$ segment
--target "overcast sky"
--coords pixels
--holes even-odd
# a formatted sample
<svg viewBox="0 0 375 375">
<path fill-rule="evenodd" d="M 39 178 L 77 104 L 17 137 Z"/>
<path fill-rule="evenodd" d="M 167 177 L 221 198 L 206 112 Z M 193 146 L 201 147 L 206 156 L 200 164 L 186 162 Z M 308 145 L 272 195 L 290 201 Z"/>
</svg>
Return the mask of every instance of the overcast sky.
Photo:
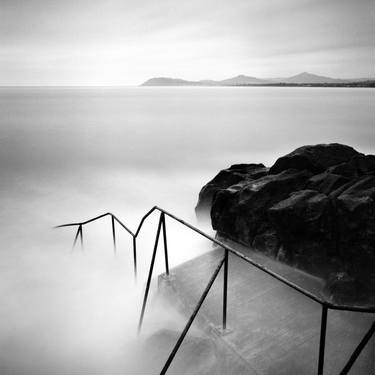
<svg viewBox="0 0 375 375">
<path fill-rule="evenodd" d="M 152 0 L 0 0 L 0 85 L 133 85 L 155 76 L 179 77 L 189 79 L 221 79 L 241 74 L 263 77 L 273 77 L 293 75 L 304 71 L 341 78 L 375 76 L 375 0 Z"/>
</svg>

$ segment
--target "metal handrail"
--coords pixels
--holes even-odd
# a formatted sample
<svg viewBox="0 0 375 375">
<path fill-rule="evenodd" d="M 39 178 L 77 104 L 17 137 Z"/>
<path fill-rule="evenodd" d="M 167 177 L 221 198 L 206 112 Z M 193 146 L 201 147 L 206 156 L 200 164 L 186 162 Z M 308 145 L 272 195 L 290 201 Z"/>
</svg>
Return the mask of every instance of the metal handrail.
<svg viewBox="0 0 375 375">
<path fill-rule="evenodd" d="M 111 216 L 112 228 L 112 234 L 114 250 L 116 253 L 116 235 L 114 222 L 116 221 L 128 234 L 130 234 L 133 239 L 133 244 L 134 266 L 134 274 L 136 278 L 137 272 L 137 259 L 136 244 L 136 240 L 145 221 L 148 216 L 154 212 L 158 208 L 155 206 L 145 214 L 142 218 L 139 224 L 135 233 L 132 231 L 121 221 L 113 214 L 109 212 L 99 215 L 95 217 L 82 222 L 77 222 L 59 225 L 53 228 L 61 228 L 65 227 L 78 226 L 75 238 L 73 244 L 73 248 L 76 244 L 79 237 L 81 241 L 81 246 L 83 246 L 83 234 L 82 230 L 83 226 L 103 218 L 107 216 Z"/>
<path fill-rule="evenodd" d="M 328 309 L 335 310 L 368 313 L 375 313 L 375 307 L 367 307 L 346 305 L 329 302 L 292 282 L 263 265 L 256 262 L 250 258 L 231 247 L 205 233 L 199 229 L 167 211 L 157 206 L 153 206 L 141 219 L 136 231 L 134 233 L 120 221 L 116 216 L 109 212 L 85 221 L 81 222 L 60 225 L 55 228 L 74 226 L 79 226 L 74 240 L 73 247 L 79 236 L 83 247 L 83 241 L 82 228 L 83 226 L 106 216 L 111 216 L 114 249 L 116 252 L 116 242 L 115 221 L 125 229 L 133 238 L 134 270 L 135 278 L 137 273 L 137 265 L 136 240 L 146 219 L 155 211 L 159 211 L 160 215 L 149 272 L 138 326 L 138 334 L 141 329 L 148 297 L 160 234 L 163 230 L 165 264 L 167 277 L 169 274 L 169 266 L 167 244 L 165 215 L 189 228 L 224 249 L 225 253 L 224 257 L 216 269 L 196 306 L 175 346 L 172 351 L 160 374 L 164 375 L 168 369 L 184 338 L 207 295 L 221 268 L 224 263 L 223 296 L 223 320 L 222 325 L 224 330 L 226 329 L 227 313 L 227 294 L 228 274 L 229 252 L 264 272 L 312 300 L 320 304 L 322 308 L 318 365 L 318 375 L 322 375 L 324 368 L 324 359 L 326 332 L 327 327 Z M 347 362 L 340 375 L 344 375 L 348 373 L 361 352 L 375 332 L 375 321 Z"/>
<path fill-rule="evenodd" d="M 197 303 L 195 308 L 184 328 L 178 340 L 168 358 L 163 368 L 160 373 L 160 375 L 164 375 L 167 371 L 175 356 L 187 333 L 195 318 L 199 311 L 199 310 L 208 294 L 219 272 L 223 265 L 227 263 L 226 255 L 224 256 L 215 269 L 215 270 L 202 294 L 202 295 Z"/>
</svg>

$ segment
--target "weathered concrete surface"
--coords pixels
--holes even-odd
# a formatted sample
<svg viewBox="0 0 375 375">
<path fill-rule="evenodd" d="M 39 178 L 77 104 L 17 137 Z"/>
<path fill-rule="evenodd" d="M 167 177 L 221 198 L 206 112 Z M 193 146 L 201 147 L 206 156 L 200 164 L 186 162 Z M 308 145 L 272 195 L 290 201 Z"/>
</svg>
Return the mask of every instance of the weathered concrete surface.
<svg viewBox="0 0 375 375">
<path fill-rule="evenodd" d="M 217 356 L 217 351 L 213 340 L 208 337 L 194 333 L 190 333 L 183 342 L 177 355 L 168 370 L 168 375 L 225 375 L 220 369 Z M 159 374 L 165 363 L 168 356 L 181 333 L 174 330 L 162 329 L 147 338 L 143 344 L 139 349 L 141 354 L 136 366 L 137 374 L 148 375 L 154 375 Z"/>
<path fill-rule="evenodd" d="M 211 329 L 211 336 L 222 353 L 218 357 L 226 360 L 225 374 L 295 375 L 317 374 L 317 365 L 321 310 L 320 305 L 274 279 L 235 256 L 230 255 L 228 296 L 228 323 L 229 331 L 221 336 L 215 329 Z M 207 253 L 173 269 L 173 276 L 168 280 L 159 277 L 160 288 L 164 294 L 180 304 L 180 308 L 189 315 L 204 289 L 213 271 L 222 257 L 223 251 L 219 249 Z M 375 318 L 374 314 L 358 314 L 347 312 L 329 311 L 325 363 L 325 374 L 338 374 L 357 345 Z M 197 317 L 199 326 L 209 332 L 211 327 L 220 327 L 222 316 L 222 276 L 220 273 Z M 252 254 L 258 262 L 266 262 L 268 266 L 294 281 L 317 293 L 324 287 L 320 280 L 275 262 L 259 254 Z M 370 342 L 349 374 L 366 375 L 375 374 L 375 337 Z M 239 368 L 233 367 L 238 362 Z"/>
</svg>

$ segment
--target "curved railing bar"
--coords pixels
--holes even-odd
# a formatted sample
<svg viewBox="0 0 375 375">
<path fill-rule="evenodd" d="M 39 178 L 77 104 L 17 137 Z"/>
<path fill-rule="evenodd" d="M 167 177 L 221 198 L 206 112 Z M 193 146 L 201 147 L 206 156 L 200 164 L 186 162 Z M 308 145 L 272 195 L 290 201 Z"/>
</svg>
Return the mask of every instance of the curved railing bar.
<svg viewBox="0 0 375 375">
<path fill-rule="evenodd" d="M 156 209 L 161 210 L 156 206 L 155 206 L 149 210 L 142 218 L 139 224 L 134 236 L 137 237 L 147 217 L 151 215 Z"/>
<path fill-rule="evenodd" d="M 54 227 L 57 228 L 72 226 L 81 226 L 92 222 L 108 215 L 113 216 L 118 223 L 133 236 L 137 237 L 147 217 L 157 210 L 161 212 L 209 240 L 214 243 L 242 259 L 286 285 L 297 291 L 316 302 L 326 306 L 328 308 L 334 310 L 341 310 L 366 313 L 375 313 L 375 307 L 366 307 L 349 305 L 332 303 L 318 296 L 290 281 L 284 277 L 271 270 L 267 267 L 256 262 L 250 258 L 231 247 L 216 239 L 189 223 L 176 216 L 162 208 L 157 206 L 152 207 L 142 218 L 135 233 L 134 233 L 121 222 L 116 216 L 109 212 L 90 219 L 83 222 L 65 224 Z"/>
<path fill-rule="evenodd" d="M 81 226 L 85 225 L 102 218 L 106 216 L 111 216 L 131 235 L 135 237 L 137 237 L 147 217 L 153 213 L 156 210 L 162 211 L 162 209 L 161 209 L 156 206 L 155 206 L 147 212 L 142 218 L 139 224 L 135 233 L 134 233 L 123 223 L 113 214 L 109 212 L 99 215 L 95 217 L 82 222 L 77 222 L 59 225 L 58 225 L 53 228 L 60 228 L 72 226 Z"/>
<path fill-rule="evenodd" d="M 229 246 L 207 234 L 199 229 L 158 206 L 153 206 L 142 218 L 135 233 L 125 226 L 116 216 L 109 212 L 83 222 L 66 224 L 56 226 L 55 228 L 74 226 L 79 226 L 75 237 L 74 244 L 75 244 L 80 234 L 81 245 L 83 241 L 82 234 L 82 226 L 106 216 L 110 215 L 112 219 L 112 228 L 114 247 L 116 250 L 116 245 L 114 221 L 121 225 L 133 238 L 134 266 L 134 271 L 136 276 L 136 240 L 146 219 L 156 210 L 160 212 L 160 216 L 153 254 L 146 287 L 138 329 L 138 332 L 141 327 L 145 310 L 153 269 L 159 239 L 161 231 L 163 231 L 166 268 L 166 274 L 169 275 L 167 246 L 166 239 L 165 215 L 180 223 L 214 243 L 221 247 L 225 250 L 225 255 L 218 269 L 216 269 L 209 284 L 205 290 L 177 343 L 176 344 L 161 373 L 165 374 L 194 319 L 222 265 L 224 264 L 223 305 L 223 328 L 225 331 L 226 325 L 227 293 L 228 264 L 229 260 L 228 255 L 229 252 L 281 282 L 323 306 L 322 308 L 319 351 L 318 364 L 318 375 L 322 375 L 324 370 L 324 361 L 325 343 L 327 323 L 327 315 L 329 309 L 365 313 L 375 313 L 375 307 L 372 308 L 359 306 L 351 306 L 329 302 L 292 282 L 263 265 L 256 262 L 250 258 Z M 342 374 L 346 374 L 355 361 L 375 330 L 373 325 L 353 354 L 346 366 L 343 370 Z"/>
<path fill-rule="evenodd" d="M 135 236 L 133 232 L 120 221 L 115 215 L 111 214 L 110 214 L 122 228 L 126 230 L 131 236 Z"/>
<path fill-rule="evenodd" d="M 292 288 L 301 293 L 307 297 L 321 304 L 326 306 L 331 309 L 337 310 L 341 310 L 357 312 L 370 313 L 375 313 L 375 308 L 367 308 L 360 306 L 356 306 L 337 304 L 327 301 L 319 297 L 276 273 L 265 266 L 260 264 L 256 262 L 250 258 L 229 246 L 218 240 L 214 238 L 197 228 L 192 225 L 161 208 L 156 206 L 156 210 L 157 209 L 162 212 L 166 215 L 170 217 L 184 225 L 223 248 L 242 259 L 276 279 Z"/>
<path fill-rule="evenodd" d="M 134 236 L 134 233 L 123 223 L 113 214 L 110 212 L 106 212 L 108 213 L 102 214 L 91 219 L 89 219 L 83 222 L 70 223 L 66 224 L 59 225 L 54 227 L 55 228 L 60 228 L 72 226 L 81 226 L 85 225 L 102 218 L 106 216 L 110 216 L 114 218 L 118 224 L 124 228 L 130 235 Z"/>
<path fill-rule="evenodd" d="M 92 222 L 109 215 L 113 215 L 109 212 L 102 214 L 91 219 L 89 219 L 83 222 L 70 223 L 66 224 L 59 225 L 54 227 L 55 228 L 59 228 L 73 226 L 85 225 Z"/>
<path fill-rule="evenodd" d="M 212 286 L 218 275 L 221 268 L 226 261 L 225 255 L 220 261 L 216 267 L 200 298 L 195 307 L 179 338 L 174 347 L 163 367 L 159 375 L 164 375 L 167 371 L 171 364 L 176 354 L 184 339 L 194 320 L 200 309 Z"/>
</svg>

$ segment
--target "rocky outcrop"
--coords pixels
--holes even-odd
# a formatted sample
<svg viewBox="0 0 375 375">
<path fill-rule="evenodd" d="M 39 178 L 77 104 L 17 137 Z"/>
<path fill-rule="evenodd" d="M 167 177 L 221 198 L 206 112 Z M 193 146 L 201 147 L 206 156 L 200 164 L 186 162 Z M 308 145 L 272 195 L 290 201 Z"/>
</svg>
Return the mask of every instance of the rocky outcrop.
<svg viewBox="0 0 375 375">
<path fill-rule="evenodd" d="M 309 146 L 305 146 L 298 148 L 292 152 L 278 159 L 274 165 L 270 169 L 270 174 L 280 173 L 283 170 L 292 168 L 300 170 L 308 170 L 314 173 L 318 173 L 322 172 L 328 168 L 335 165 L 349 161 L 354 156 L 358 155 L 358 152 L 351 147 L 339 144 L 319 144 L 321 145 Z"/>
<path fill-rule="evenodd" d="M 327 144 L 301 147 L 277 160 L 269 170 L 261 164 L 241 164 L 222 171 L 201 190 L 196 210 L 199 215 L 210 212 L 213 227 L 221 237 L 225 237 L 261 251 L 279 260 L 324 278 L 327 282 L 327 291 L 335 300 L 365 300 L 373 295 L 375 284 L 375 156 L 361 154 L 351 147 L 339 144 Z"/>
<path fill-rule="evenodd" d="M 263 164 L 235 164 L 221 171 L 209 182 L 202 188 L 199 194 L 199 199 L 196 208 L 196 214 L 201 219 L 209 218 L 209 212 L 211 208 L 213 198 L 218 191 L 225 189 L 240 182 L 249 181 L 259 178 L 267 174 L 268 170 Z"/>
</svg>

